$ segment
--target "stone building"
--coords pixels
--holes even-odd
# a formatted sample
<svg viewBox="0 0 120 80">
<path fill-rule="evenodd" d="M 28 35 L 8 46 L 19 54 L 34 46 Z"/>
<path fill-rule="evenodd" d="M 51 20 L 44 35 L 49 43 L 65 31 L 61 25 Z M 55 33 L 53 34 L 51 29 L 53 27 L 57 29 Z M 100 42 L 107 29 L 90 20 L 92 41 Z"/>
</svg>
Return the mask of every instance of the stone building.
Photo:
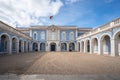
<svg viewBox="0 0 120 80">
<path fill-rule="evenodd" d="M 49 51 L 77 51 L 82 53 L 95 54 L 101 55 L 99 54 L 114 56 L 119 56 L 120 54 L 120 18 L 118 18 L 116 19 L 111 21 L 105 24 L 94 29 L 88 28 L 82 28 L 75 26 L 58 26 L 54 25 L 46 26 L 33 26 L 25 28 L 19 27 L 21 28 L 13 28 L 5 23 L 1 21 L 0 22 L 0 54 L 12 54 L 17 53 L 32 52 L 36 51 L 40 52 Z"/>
</svg>

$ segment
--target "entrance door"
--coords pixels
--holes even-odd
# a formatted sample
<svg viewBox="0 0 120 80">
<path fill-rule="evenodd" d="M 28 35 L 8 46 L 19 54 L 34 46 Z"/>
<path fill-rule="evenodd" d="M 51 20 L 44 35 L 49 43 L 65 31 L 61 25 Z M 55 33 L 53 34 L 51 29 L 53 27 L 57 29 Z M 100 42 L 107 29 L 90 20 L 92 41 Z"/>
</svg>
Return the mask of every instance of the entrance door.
<svg viewBox="0 0 120 80">
<path fill-rule="evenodd" d="M 55 43 L 51 43 L 51 51 L 56 51 L 56 44 Z"/>
</svg>

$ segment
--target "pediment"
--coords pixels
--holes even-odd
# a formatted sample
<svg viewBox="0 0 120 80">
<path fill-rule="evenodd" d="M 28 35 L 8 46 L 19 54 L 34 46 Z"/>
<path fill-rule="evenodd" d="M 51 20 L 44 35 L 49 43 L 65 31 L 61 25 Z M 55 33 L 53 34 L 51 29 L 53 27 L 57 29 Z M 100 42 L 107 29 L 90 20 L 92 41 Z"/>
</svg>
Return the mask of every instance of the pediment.
<svg viewBox="0 0 120 80">
<path fill-rule="evenodd" d="M 58 30 L 60 28 L 56 27 L 58 26 L 52 25 L 47 27 L 49 28 L 47 29 L 52 30 Z"/>
</svg>

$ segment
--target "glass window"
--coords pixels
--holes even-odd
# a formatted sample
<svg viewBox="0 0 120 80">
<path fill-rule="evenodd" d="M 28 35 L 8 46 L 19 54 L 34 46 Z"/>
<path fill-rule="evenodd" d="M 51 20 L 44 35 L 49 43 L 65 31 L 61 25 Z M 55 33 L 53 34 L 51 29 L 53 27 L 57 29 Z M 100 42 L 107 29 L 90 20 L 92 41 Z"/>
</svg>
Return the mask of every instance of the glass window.
<svg viewBox="0 0 120 80">
<path fill-rule="evenodd" d="M 64 32 L 62 32 L 62 40 L 65 41 L 66 39 L 66 33 Z"/>
<path fill-rule="evenodd" d="M 51 36 L 51 40 L 56 40 L 56 32 L 54 31 L 52 31 Z"/>
<path fill-rule="evenodd" d="M 70 40 L 74 40 L 74 33 L 72 31 L 70 34 Z"/>
<path fill-rule="evenodd" d="M 37 40 L 37 33 L 35 31 L 34 35 L 34 39 Z"/>
<path fill-rule="evenodd" d="M 41 32 L 41 40 L 45 40 L 45 32 Z"/>
</svg>

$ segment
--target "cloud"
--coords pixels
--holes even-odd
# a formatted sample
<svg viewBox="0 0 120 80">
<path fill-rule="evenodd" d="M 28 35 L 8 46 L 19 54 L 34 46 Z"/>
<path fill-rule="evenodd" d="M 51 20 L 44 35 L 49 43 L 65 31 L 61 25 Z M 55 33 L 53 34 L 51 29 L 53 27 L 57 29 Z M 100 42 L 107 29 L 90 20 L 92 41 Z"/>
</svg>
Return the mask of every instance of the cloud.
<svg viewBox="0 0 120 80">
<path fill-rule="evenodd" d="M 77 2 L 82 0 L 66 0 L 66 4 L 71 4 Z"/>
<path fill-rule="evenodd" d="M 16 24 L 20 26 L 28 26 L 32 24 L 43 24 L 42 21 L 44 22 L 46 20 L 42 19 L 45 17 L 49 17 L 50 15 L 54 15 L 58 14 L 60 9 L 63 5 L 63 3 L 59 0 L 0 0 L 0 20 L 1 20 L 10 24 L 10 25 L 14 25 L 15 26 Z"/>
</svg>

